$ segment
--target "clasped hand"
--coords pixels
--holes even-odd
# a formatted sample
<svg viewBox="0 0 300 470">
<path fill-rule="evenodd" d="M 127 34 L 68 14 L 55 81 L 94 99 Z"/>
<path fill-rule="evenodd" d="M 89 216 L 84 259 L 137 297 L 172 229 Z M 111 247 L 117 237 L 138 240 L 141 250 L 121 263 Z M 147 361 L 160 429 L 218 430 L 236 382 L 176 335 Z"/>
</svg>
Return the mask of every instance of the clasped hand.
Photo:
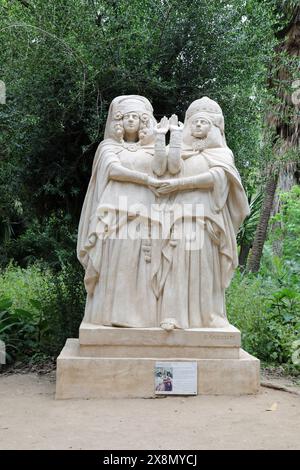
<svg viewBox="0 0 300 470">
<path fill-rule="evenodd" d="M 148 186 L 157 196 L 167 194 L 173 192 L 177 190 L 181 187 L 183 190 L 182 179 L 179 179 L 181 178 L 171 179 L 159 180 L 155 178 L 151 177 L 148 177 Z"/>
</svg>

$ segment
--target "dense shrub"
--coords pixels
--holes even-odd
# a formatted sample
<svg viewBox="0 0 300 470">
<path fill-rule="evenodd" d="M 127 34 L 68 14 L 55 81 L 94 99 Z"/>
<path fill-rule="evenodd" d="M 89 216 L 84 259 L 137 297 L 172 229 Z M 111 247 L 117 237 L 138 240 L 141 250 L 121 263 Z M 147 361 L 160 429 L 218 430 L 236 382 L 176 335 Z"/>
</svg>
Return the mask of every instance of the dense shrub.
<svg viewBox="0 0 300 470">
<path fill-rule="evenodd" d="M 22 360 L 40 354 L 55 356 L 59 353 L 67 337 L 78 336 L 78 328 L 84 309 L 85 294 L 83 287 L 81 270 L 70 265 L 66 266 L 57 274 L 41 264 L 31 266 L 25 269 L 11 265 L 0 275 L 0 337 L 6 344 L 8 360 L 18 359 Z"/>
<path fill-rule="evenodd" d="M 300 338 L 300 290 L 295 280 L 295 274 L 288 264 L 286 264 L 278 258 L 273 258 L 273 271 L 267 271 L 265 265 L 259 275 L 245 274 L 237 272 L 227 292 L 227 309 L 230 322 L 240 329 L 242 333 L 242 345 L 249 352 L 265 362 L 272 363 L 283 363 L 292 364 L 293 343 Z"/>
<path fill-rule="evenodd" d="M 269 239 L 265 246 L 260 272 L 256 275 L 252 274 L 242 274 L 237 272 L 227 292 L 227 308 L 230 321 L 241 330 L 243 346 L 249 352 L 255 355 L 265 362 L 274 363 L 290 364 L 292 369 L 300 371 L 299 366 L 293 363 L 292 355 L 295 350 L 296 341 L 300 341 L 300 261 L 299 257 L 300 249 L 300 186 L 294 186 L 290 192 L 281 194 L 281 211 L 273 219 L 272 229 L 269 235 Z M 281 253 L 280 257 L 274 254 L 274 244 Z"/>
<path fill-rule="evenodd" d="M 46 263 L 47 266 L 56 271 L 60 271 L 62 267 L 72 264 L 77 265 L 76 254 L 77 226 L 75 226 L 70 215 L 59 210 L 39 220 L 38 218 L 32 219 L 24 231 L 18 238 L 11 238 L 3 244 L 3 253 L 2 257 L 0 247 L 0 266 L 5 267 L 11 259 L 20 265 L 25 267 L 41 260 Z"/>
<path fill-rule="evenodd" d="M 300 265 L 300 185 L 294 185 L 290 192 L 280 193 L 280 201 L 281 205 L 280 212 L 275 215 L 272 219 L 273 225 L 273 229 L 270 234 L 270 241 L 273 243 L 280 243 L 282 250 L 282 257 L 291 263 Z"/>
</svg>

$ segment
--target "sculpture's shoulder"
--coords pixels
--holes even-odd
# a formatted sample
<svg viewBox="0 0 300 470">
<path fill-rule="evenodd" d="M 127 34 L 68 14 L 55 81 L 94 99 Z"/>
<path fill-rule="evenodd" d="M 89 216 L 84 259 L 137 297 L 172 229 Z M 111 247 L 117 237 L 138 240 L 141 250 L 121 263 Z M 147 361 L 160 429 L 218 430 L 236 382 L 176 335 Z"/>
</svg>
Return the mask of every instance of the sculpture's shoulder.
<svg viewBox="0 0 300 470">
<path fill-rule="evenodd" d="M 101 142 L 100 143 L 97 149 L 97 152 L 95 153 L 104 154 L 110 154 L 110 153 L 118 155 L 123 149 L 122 145 L 112 139 L 106 139 Z"/>
<path fill-rule="evenodd" d="M 95 155 L 93 163 L 93 174 L 98 168 L 100 163 L 103 163 L 113 161 L 119 162 L 120 160 L 119 155 L 122 150 L 122 146 L 111 139 L 104 139 L 98 146 Z"/>
<path fill-rule="evenodd" d="M 234 172 L 238 172 L 235 166 L 234 157 L 232 151 L 227 147 L 222 147 L 224 148 L 206 149 L 203 153 L 203 155 L 207 162 L 208 162 L 209 168 L 218 167 L 223 167 L 225 171 Z"/>
<path fill-rule="evenodd" d="M 208 171 L 209 169 L 209 165 L 207 161 L 203 155 L 202 152 L 198 152 L 193 155 L 189 156 L 189 158 L 184 159 L 183 162 L 184 163 L 183 168 L 184 176 L 192 176 L 196 174 L 200 174 Z"/>
</svg>

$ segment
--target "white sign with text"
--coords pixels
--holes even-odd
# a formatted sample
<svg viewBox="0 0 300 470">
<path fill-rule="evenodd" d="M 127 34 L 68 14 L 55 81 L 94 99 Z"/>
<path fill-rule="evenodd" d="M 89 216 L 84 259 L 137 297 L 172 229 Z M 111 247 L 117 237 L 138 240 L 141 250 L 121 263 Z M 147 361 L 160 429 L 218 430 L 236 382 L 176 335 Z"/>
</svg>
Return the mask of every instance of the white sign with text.
<svg viewBox="0 0 300 470">
<path fill-rule="evenodd" d="M 155 394 L 193 395 L 197 394 L 197 362 L 156 362 L 155 367 Z"/>
</svg>

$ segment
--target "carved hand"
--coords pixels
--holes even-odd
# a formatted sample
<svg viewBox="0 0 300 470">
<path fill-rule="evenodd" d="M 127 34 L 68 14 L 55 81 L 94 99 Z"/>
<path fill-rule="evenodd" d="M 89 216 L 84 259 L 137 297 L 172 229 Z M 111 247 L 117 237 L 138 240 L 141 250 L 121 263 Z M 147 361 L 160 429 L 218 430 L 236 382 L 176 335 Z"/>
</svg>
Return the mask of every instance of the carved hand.
<svg viewBox="0 0 300 470">
<path fill-rule="evenodd" d="M 157 187 L 159 187 L 164 181 L 156 179 L 156 178 L 149 176 L 148 177 L 148 186 Z"/>
<path fill-rule="evenodd" d="M 184 126 L 182 125 L 184 124 L 179 121 L 178 120 L 178 116 L 174 114 L 170 117 L 169 122 L 169 127 L 171 132 L 174 131 L 182 131 Z"/>
<path fill-rule="evenodd" d="M 162 182 L 162 181 L 157 179 L 150 176 L 148 176 L 148 188 L 157 196 L 159 196 L 157 189 L 158 188 L 161 186 Z"/>
<path fill-rule="evenodd" d="M 169 121 L 167 117 L 165 115 L 160 121 L 156 127 L 154 129 L 154 133 L 157 134 L 161 134 L 165 135 L 168 132 L 169 128 Z"/>
<path fill-rule="evenodd" d="M 167 194 L 175 191 L 182 187 L 181 183 L 182 179 L 179 179 L 178 178 L 174 179 L 164 180 L 160 182 L 161 184 L 158 188 L 157 190 L 158 194 L 162 195 L 163 194 Z"/>
</svg>

